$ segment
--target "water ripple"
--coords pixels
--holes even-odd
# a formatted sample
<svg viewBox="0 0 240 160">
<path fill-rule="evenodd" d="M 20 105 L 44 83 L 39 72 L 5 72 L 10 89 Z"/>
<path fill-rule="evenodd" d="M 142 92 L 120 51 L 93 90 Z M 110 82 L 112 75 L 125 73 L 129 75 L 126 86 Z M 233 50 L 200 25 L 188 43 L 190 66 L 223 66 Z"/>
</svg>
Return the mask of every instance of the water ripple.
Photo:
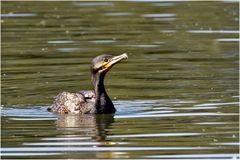
<svg viewBox="0 0 240 160">
<path fill-rule="evenodd" d="M 153 156 L 155 155 L 151 156 L 144 156 L 147 158 L 164 158 L 171 159 L 169 158 L 173 159 L 171 158 L 178 159 L 197 159 L 195 158 L 200 159 L 214 159 L 212 158 L 217 159 L 230 159 L 234 160 L 239 159 L 239 155 L 237 154 L 185 154 L 179 155 L 180 154 L 176 155 L 159 155 Z"/>
<path fill-rule="evenodd" d="M 173 17 L 177 15 L 173 13 L 157 13 L 155 14 L 144 14 L 141 16 L 146 17 L 156 18 L 163 17 L 161 18 L 165 17 L 163 18 L 169 17 Z"/>
<path fill-rule="evenodd" d="M 53 141 L 51 140 L 58 141 L 62 141 L 77 140 L 90 140 L 93 138 L 91 137 L 53 137 L 55 138 L 50 137 L 48 138 L 42 138 L 42 140 L 47 141 Z"/>
<path fill-rule="evenodd" d="M 224 102 L 226 103 L 222 102 L 224 103 L 211 103 L 197 104 L 193 106 L 199 107 L 212 106 L 218 106 L 227 105 L 240 104 L 239 102 Z"/>
<path fill-rule="evenodd" d="M 56 153 L 52 152 L 50 153 L 42 152 L 42 153 L 37 151 L 35 152 L 29 152 L 15 153 L 1 153 L 2 156 L 7 156 L 5 157 L 10 156 L 29 156 L 27 157 L 32 156 L 47 156 L 56 155 L 60 155 L 64 153 Z"/>
<path fill-rule="evenodd" d="M 57 118 L 8 118 L 12 120 L 23 121 L 29 120 L 30 121 L 46 121 L 53 120 L 57 120 Z"/>
<path fill-rule="evenodd" d="M 106 13 L 103 15 L 110 16 L 128 16 L 134 14 L 130 12 L 109 12 L 111 13 Z"/>
<path fill-rule="evenodd" d="M 108 138 L 128 138 L 135 137 L 133 138 L 140 137 L 168 137 L 183 136 L 194 136 L 203 135 L 203 133 L 154 133 L 156 134 L 152 133 L 150 134 L 139 134 L 123 135 L 116 135 L 108 136 Z"/>
<path fill-rule="evenodd" d="M 217 147 L 101 147 L 94 146 L 92 147 L 43 147 L 23 147 L 15 148 L 17 147 L 2 148 L 2 152 L 15 152 L 34 151 L 43 151 L 47 152 L 54 151 L 62 152 L 69 151 L 83 151 L 87 152 L 98 151 L 151 151 L 170 150 L 201 150 L 199 149 L 205 150 L 214 149 Z"/>
<path fill-rule="evenodd" d="M 74 3 L 75 6 L 88 7 L 105 6 L 111 6 L 114 4 L 110 2 L 77 2 L 79 3 Z"/>
<path fill-rule="evenodd" d="M 237 38 L 223 38 L 221 39 L 217 39 L 217 41 L 222 42 L 239 42 L 240 40 Z"/>
<path fill-rule="evenodd" d="M 176 4 L 174 3 L 154 3 L 151 5 L 155 6 L 162 7 L 174 6 Z"/>
<path fill-rule="evenodd" d="M 146 118 L 161 117 L 180 117 L 195 116 L 229 116 L 238 115 L 238 113 L 216 113 L 212 112 L 214 113 L 208 112 L 199 112 L 197 113 L 183 113 L 169 114 L 165 114 L 149 115 L 118 115 L 114 117 L 117 118 Z"/>
<path fill-rule="evenodd" d="M 48 41 L 49 44 L 61 44 L 74 43 L 74 41 L 64 40 L 56 40 L 54 41 Z"/>
<path fill-rule="evenodd" d="M 112 143 L 106 142 L 71 142 L 67 141 L 69 142 L 47 142 L 31 143 L 23 143 L 23 145 L 28 146 L 67 146 L 65 145 L 70 146 L 85 146 L 100 145 L 116 145 L 116 144 L 120 145 L 129 144 L 126 142 L 116 142 Z"/>
<path fill-rule="evenodd" d="M 190 30 L 187 32 L 192 33 L 208 33 L 206 34 L 213 33 L 219 33 L 234 34 L 239 34 L 239 31 L 237 30 Z"/>
<path fill-rule="evenodd" d="M 35 13 L 7 13 L 5 14 L 1 14 L 1 17 L 28 17 L 37 16 L 37 14 Z"/>
</svg>

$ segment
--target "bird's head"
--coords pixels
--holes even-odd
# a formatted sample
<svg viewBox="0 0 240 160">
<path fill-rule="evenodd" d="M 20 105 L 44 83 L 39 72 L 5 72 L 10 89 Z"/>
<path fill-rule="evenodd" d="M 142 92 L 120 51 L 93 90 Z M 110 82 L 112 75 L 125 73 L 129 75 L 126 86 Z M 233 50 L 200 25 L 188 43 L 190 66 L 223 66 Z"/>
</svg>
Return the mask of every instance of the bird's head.
<svg viewBox="0 0 240 160">
<path fill-rule="evenodd" d="M 95 57 L 92 61 L 91 65 L 91 69 L 92 73 L 97 74 L 95 73 L 103 74 L 107 73 L 112 67 L 113 66 L 119 62 L 123 60 L 128 58 L 127 54 L 125 53 L 122 54 L 117 56 L 109 55 L 102 55 Z"/>
</svg>

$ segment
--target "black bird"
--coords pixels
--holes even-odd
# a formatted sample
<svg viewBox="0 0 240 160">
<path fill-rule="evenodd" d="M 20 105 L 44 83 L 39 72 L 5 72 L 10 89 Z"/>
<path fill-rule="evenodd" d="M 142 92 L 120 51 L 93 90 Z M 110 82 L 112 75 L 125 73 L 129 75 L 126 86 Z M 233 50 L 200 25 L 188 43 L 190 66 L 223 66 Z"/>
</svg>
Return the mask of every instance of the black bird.
<svg viewBox="0 0 240 160">
<path fill-rule="evenodd" d="M 107 73 L 112 67 L 114 65 L 124 59 L 127 59 L 128 57 L 126 53 L 125 53 L 118 56 L 106 55 L 101 55 L 94 58 L 91 63 L 91 77 L 92 83 L 94 87 L 94 90 L 83 90 L 76 93 L 64 92 L 61 93 L 54 97 L 54 101 L 52 105 L 48 108 L 48 111 L 56 112 L 61 113 L 74 113 L 83 114 L 94 113 L 98 114 L 109 113 L 115 113 L 116 110 L 111 100 L 107 94 L 104 85 L 104 80 L 105 76 Z"/>
</svg>

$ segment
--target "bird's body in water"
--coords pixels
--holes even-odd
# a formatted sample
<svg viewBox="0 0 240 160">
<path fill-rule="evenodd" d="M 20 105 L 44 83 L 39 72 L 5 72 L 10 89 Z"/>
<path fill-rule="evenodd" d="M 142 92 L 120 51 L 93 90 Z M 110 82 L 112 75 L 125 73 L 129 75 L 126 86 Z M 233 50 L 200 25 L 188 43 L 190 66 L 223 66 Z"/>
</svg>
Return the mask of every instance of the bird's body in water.
<svg viewBox="0 0 240 160">
<path fill-rule="evenodd" d="M 91 67 L 91 75 L 92 83 L 94 87 L 94 90 L 83 90 L 76 93 L 64 92 L 61 93 L 56 96 L 53 103 L 48 109 L 49 111 L 61 113 L 70 113 L 83 114 L 94 113 L 98 114 L 107 113 L 115 113 L 116 110 L 111 100 L 106 92 L 104 85 L 104 80 L 105 76 L 112 66 L 124 59 L 127 59 L 128 57 L 126 53 L 125 53 L 118 56 L 106 55 L 102 55 L 98 56 L 92 60 Z"/>
</svg>

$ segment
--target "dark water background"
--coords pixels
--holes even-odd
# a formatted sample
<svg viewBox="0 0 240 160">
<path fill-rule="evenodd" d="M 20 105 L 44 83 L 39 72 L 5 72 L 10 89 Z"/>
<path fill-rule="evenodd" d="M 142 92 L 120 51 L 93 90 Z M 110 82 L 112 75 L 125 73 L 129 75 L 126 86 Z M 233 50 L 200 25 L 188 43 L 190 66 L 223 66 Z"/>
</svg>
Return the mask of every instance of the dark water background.
<svg viewBox="0 0 240 160">
<path fill-rule="evenodd" d="M 9 2 L 2 2 L 1 25 L 2 29 L 1 84 L 2 121 L 1 130 L 1 152 L 2 158 L 44 158 L 118 158 L 195 159 L 239 159 L 239 85 L 238 81 L 239 49 L 239 10 L 237 1 L 205 2 L 147 2 L 141 1 L 111 2 Z M 89 73 L 89 64 L 92 58 L 100 54 L 110 54 L 117 55 L 126 52 L 130 55 L 127 61 L 115 66 L 109 73 L 105 82 L 109 93 L 118 111 L 115 115 L 102 115 L 66 116 L 53 114 L 46 111 L 46 106 L 52 103 L 52 97 L 63 91 L 75 92 L 81 89 L 92 89 Z"/>
</svg>

